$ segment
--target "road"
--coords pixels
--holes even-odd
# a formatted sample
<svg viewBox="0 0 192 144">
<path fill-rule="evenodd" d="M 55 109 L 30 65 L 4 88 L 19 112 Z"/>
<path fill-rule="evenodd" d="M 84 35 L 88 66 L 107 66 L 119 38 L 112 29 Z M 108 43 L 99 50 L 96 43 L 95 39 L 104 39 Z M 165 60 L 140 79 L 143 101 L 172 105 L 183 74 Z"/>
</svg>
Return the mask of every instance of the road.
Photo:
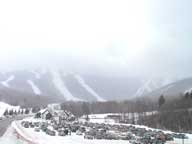
<svg viewBox="0 0 192 144">
<path fill-rule="evenodd" d="M 15 116 L 15 117 L 3 119 L 4 120 L 0 120 L 0 137 L 3 136 L 3 135 L 7 129 L 8 127 L 9 126 L 10 126 L 13 121 L 16 120 L 20 120 L 29 116 Z"/>
</svg>

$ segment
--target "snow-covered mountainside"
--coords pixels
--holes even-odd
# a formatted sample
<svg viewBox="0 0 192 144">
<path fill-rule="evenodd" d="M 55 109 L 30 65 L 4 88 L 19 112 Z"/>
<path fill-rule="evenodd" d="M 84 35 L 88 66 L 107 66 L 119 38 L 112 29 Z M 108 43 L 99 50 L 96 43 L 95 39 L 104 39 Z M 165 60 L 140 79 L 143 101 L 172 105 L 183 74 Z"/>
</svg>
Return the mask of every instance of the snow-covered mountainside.
<svg viewBox="0 0 192 144">
<path fill-rule="evenodd" d="M 161 95 L 172 97 L 175 96 L 173 97 L 177 97 L 183 95 L 187 92 L 189 92 L 190 93 L 192 89 L 192 78 L 187 78 L 185 79 L 179 80 L 177 81 L 164 86 L 150 92 L 144 95 L 144 96 L 148 96 L 153 98 L 157 98 Z"/>
<path fill-rule="evenodd" d="M 143 85 L 139 88 L 138 89 L 134 96 L 137 97 L 143 96 L 147 94 L 153 92 L 151 91 L 157 90 L 157 89 L 162 87 L 165 86 L 171 82 L 174 82 L 172 81 L 167 79 L 163 80 L 165 79 L 159 79 L 153 80 L 155 79 L 148 79 L 150 80 L 145 80 L 143 81 Z"/>
<path fill-rule="evenodd" d="M 22 92 L 23 93 L 27 93 L 31 95 L 43 96 L 49 98 L 64 100 L 73 101 L 97 101 L 118 100 L 122 100 L 131 98 L 135 96 L 142 96 L 155 90 L 167 84 L 167 80 L 157 80 L 149 78 L 144 80 L 140 78 L 132 77 L 114 77 L 97 75 L 73 73 L 67 73 L 64 71 L 60 70 L 46 69 L 41 70 L 27 70 L 7 72 L 0 73 L 0 90 L 9 89 Z"/>
</svg>

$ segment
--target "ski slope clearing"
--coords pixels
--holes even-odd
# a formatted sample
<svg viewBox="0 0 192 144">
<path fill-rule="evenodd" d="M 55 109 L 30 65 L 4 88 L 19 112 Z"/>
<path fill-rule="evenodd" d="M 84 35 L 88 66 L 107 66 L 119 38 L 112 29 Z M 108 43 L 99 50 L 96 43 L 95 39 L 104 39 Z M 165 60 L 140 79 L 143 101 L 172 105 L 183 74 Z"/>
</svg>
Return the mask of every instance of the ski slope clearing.
<svg viewBox="0 0 192 144">
<path fill-rule="evenodd" d="M 33 91 L 36 95 L 41 95 L 41 93 L 40 89 L 36 86 L 34 82 L 30 80 L 27 80 L 27 82 L 31 87 Z"/>
<path fill-rule="evenodd" d="M 84 88 L 92 95 L 98 100 L 96 101 L 107 101 L 104 99 L 100 96 L 87 84 L 86 83 L 83 78 L 78 75 L 73 76 L 76 78 L 80 85 Z"/>
<path fill-rule="evenodd" d="M 12 75 L 6 80 L 1 82 L 2 85 L 9 88 L 10 86 L 9 87 L 9 82 L 15 79 L 15 77 L 16 76 Z"/>
<path fill-rule="evenodd" d="M 62 78 L 59 72 L 55 70 L 51 70 L 52 77 L 53 79 L 53 83 L 55 86 L 59 91 L 65 98 L 67 101 L 82 101 L 81 99 L 74 97 L 71 93 L 67 88 L 63 80 L 62 79 Z"/>
<path fill-rule="evenodd" d="M 135 94 L 135 96 L 138 96 L 139 97 L 147 93 L 152 91 L 157 88 L 158 88 L 157 84 L 151 79 L 149 80 L 146 82 L 145 82 L 143 86 L 139 88 Z"/>
</svg>

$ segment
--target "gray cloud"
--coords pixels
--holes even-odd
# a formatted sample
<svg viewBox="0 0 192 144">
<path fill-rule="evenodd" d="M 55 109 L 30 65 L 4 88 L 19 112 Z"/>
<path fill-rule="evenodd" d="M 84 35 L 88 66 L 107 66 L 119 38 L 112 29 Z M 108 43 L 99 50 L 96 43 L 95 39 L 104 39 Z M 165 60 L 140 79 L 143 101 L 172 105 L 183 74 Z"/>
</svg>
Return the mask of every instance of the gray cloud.
<svg viewBox="0 0 192 144">
<path fill-rule="evenodd" d="M 192 35 L 191 6 L 192 1 L 188 0 L 181 1 L 179 0 L 170 0 L 152 1 L 148 0 L 142 1 L 128 1 L 124 0 L 116 1 L 111 1 L 107 0 L 94 2 L 85 1 L 59 1 L 55 2 L 47 1 L 35 1 L 31 2 L 21 1 L 11 3 L 5 2 L 0 2 L 0 17 L 1 21 L 0 26 L 0 69 L 19 69 L 45 67 L 56 67 L 64 69 L 67 71 L 94 72 L 107 74 L 126 75 L 155 76 L 191 76 L 192 70 L 190 66 L 192 59 L 191 39 Z"/>
</svg>

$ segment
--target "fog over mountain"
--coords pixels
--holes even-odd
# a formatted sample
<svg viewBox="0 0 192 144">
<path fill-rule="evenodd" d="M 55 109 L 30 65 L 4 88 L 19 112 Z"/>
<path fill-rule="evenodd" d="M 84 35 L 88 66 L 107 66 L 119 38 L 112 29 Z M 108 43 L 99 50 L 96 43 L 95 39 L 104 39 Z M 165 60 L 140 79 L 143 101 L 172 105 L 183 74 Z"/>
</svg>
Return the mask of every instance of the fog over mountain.
<svg viewBox="0 0 192 144">
<path fill-rule="evenodd" d="M 26 69 L 44 67 L 53 67 L 65 69 L 67 71 L 86 73 L 97 73 L 105 75 L 119 75 L 157 77 L 186 77 L 191 76 L 192 71 L 190 64 L 192 60 L 191 53 L 191 36 L 189 32 L 191 31 L 191 8 L 190 10 L 191 1 L 169 0 L 171 1 L 162 0 L 157 2 L 149 1 L 131 1 L 121 0 L 117 2 L 116 0 L 111 1 L 107 0 L 101 1 L 100 0 L 92 2 L 86 0 L 80 1 L 58 1 L 54 3 L 51 1 L 34 1 L 28 2 L 22 0 L 18 1 L 4 1 L 0 2 L 0 46 L 1 50 L 0 55 L 0 70 Z"/>
</svg>

